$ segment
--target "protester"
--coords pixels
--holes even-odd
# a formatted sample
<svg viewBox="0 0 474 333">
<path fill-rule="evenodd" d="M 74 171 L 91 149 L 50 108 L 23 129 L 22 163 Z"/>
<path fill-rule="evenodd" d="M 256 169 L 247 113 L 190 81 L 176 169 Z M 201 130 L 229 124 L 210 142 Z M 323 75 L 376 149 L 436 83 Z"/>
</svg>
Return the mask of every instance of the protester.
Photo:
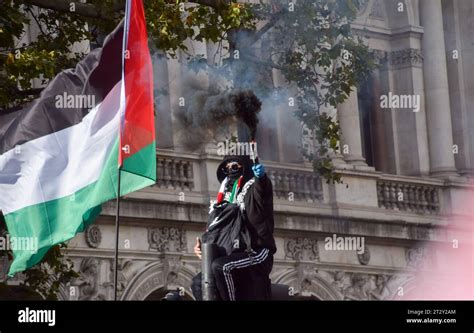
<svg viewBox="0 0 474 333">
<path fill-rule="evenodd" d="M 272 184 L 266 173 L 263 165 L 259 163 L 253 165 L 249 157 L 245 155 L 226 156 L 217 170 L 217 177 L 221 185 L 216 202 L 211 204 L 207 228 L 202 241 L 216 243 L 219 248 L 219 257 L 212 262 L 212 271 L 220 300 L 269 299 L 271 295 L 269 275 L 273 265 L 273 255 L 276 250 L 275 241 L 273 235 L 274 226 L 273 213 L 273 195 Z M 202 300 L 202 275 L 200 273 L 193 278 L 192 289 L 195 299 Z M 196 255 L 201 259 L 201 242 L 198 237 L 194 250 Z"/>
</svg>

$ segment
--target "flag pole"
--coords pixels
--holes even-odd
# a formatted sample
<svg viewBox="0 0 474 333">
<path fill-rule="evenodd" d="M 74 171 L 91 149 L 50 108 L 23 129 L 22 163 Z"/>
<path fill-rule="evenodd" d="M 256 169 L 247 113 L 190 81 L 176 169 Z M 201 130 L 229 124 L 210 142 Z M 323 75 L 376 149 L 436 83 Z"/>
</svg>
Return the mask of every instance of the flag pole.
<svg viewBox="0 0 474 333">
<path fill-rule="evenodd" d="M 115 244 L 114 267 L 114 301 L 117 301 L 117 296 L 118 274 L 118 255 L 119 233 L 120 211 L 120 195 L 121 171 L 121 167 L 119 167 L 118 172 L 118 189 L 116 201 L 116 207 L 115 230 Z"/>
<path fill-rule="evenodd" d="M 115 234 L 115 243 L 114 266 L 114 301 L 117 301 L 118 270 L 118 255 L 119 233 L 120 211 L 120 204 L 121 182 L 121 172 L 123 160 L 122 159 L 122 153 L 125 149 L 122 147 L 123 123 L 123 119 L 122 116 L 120 122 L 119 143 L 120 146 L 119 151 L 119 160 L 118 173 L 117 180 L 118 180 L 116 204 Z M 126 49 L 128 33 L 129 24 L 130 4 L 131 4 L 130 0 L 126 0 L 125 5 L 124 30 L 123 36 L 122 51 L 122 80 L 123 84 L 121 88 L 124 89 L 125 83 L 124 71 L 125 65 L 125 57 L 124 57 Z M 123 111 L 125 114 L 126 104 L 126 100 L 121 98 L 121 106 L 123 107 Z M 123 90 L 122 90 L 122 94 L 125 94 Z M 124 118 L 124 114 L 122 115 Z"/>
</svg>

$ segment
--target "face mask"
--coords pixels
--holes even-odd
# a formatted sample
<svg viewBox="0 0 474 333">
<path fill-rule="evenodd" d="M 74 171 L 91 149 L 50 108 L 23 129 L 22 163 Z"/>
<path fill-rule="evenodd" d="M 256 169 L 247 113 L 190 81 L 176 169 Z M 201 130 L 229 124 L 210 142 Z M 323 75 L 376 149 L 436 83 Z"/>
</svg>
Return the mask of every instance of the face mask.
<svg viewBox="0 0 474 333">
<path fill-rule="evenodd" d="M 237 169 L 232 169 L 229 171 L 228 172 L 228 177 L 232 179 L 234 179 L 241 176 L 242 174 L 243 169 L 241 168 Z"/>
<path fill-rule="evenodd" d="M 225 167 L 225 174 L 231 179 L 235 179 L 241 176 L 243 172 L 243 167 L 238 167 L 238 165 L 237 164 L 233 164 L 230 168 Z"/>
</svg>

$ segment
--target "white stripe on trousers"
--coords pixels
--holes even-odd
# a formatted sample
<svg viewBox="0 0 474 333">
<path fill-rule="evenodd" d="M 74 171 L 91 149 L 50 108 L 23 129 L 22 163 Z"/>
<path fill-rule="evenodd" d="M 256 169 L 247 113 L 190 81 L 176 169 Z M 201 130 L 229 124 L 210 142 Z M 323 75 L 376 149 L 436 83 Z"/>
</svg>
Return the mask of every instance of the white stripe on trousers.
<svg viewBox="0 0 474 333">
<path fill-rule="evenodd" d="M 259 254 L 251 258 L 250 257 L 231 262 L 228 263 L 223 266 L 223 271 L 226 282 L 230 300 L 235 300 L 235 288 L 233 280 L 231 275 L 231 271 L 234 267 L 226 267 L 230 264 L 239 265 L 248 263 L 250 260 L 250 264 L 253 264 L 254 261 L 259 260 L 264 254 L 264 250 L 266 249 L 263 249 Z"/>
<path fill-rule="evenodd" d="M 264 248 L 257 256 L 253 257 L 246 258 L 231 262 L 227 263 L 223 266 L 223 272 L 226 282 L 230 301 L 235 300 L 235 290 L 231 272 L 234 269 L 244 268 L 250 266 L 263 262 L 268 256 L 269 250 Z"/>
<path fill-rule="evenodd" d="M 230 283 L 229 295 L 231 295 L 231 300 L 235 300 L 235 289 L 234 282 L 232 278 L 231 271 L 235 268 L 243 268 L 261 263 L 262 262 L 268 257 L 269 250 L 267 249 L 263 249 L 261 253 L 256 256 L 250 258 L 243 259 L 233 262 L 234 265 L 229 265 L 229 266 L 226 271 L 228 280 Z M 232 262 L 227 264 L 232 264 Z"/>
<path fill-rule="evenodd" d="M 223 266 L 223 271 L 226 282 L 230 300 L 235 300 L 235 289 L 233 281 L 231 274 L 231 269 L 236 268 L 241 265 L 245 265 L 247 266 L 242 266 L 242 268 L 252 265 L 253 263 L 258 264 L 257 260 L 262 259 L 260 258 L 264 255 L 265 249 L 263 249 L 258 255 L 251 258 L 251 257 L 246 258 L 231 262 L 227 263 Z M 235 266 L 237 267 L 232 267 Z"/>
</svg>

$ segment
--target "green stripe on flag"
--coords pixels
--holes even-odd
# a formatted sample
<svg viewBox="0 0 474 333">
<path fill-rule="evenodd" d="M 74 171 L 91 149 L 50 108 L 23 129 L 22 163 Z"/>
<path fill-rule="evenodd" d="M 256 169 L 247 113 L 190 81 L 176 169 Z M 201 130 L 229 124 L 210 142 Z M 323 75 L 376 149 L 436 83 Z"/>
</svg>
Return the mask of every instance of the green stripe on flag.
<svg viewBox="0 0 474 333">
<path fill-rule="evenodd" d="M 73 238 L 77 233 L 82 231 L 95 220 L 101 210 L 100 205 L 115 198 L 117 193 L 118 161 L 118 140 L 117 140 L 98 180 L 69 196 L 30 206 L 5 215 L 10 237 L 38 237 L 38 248 L 36 253 L 26 250 L 14 250 L 14 260 L 8 273 L 11 277 L 17 272 L 25 270 L 39 263 L 48 250 L 53 246 Z M 156 180 L 156 152 L 155 143 L 153 142 L 125 160 L 121 176 L 121 196 L 154 184 Z"/>
</svg>

